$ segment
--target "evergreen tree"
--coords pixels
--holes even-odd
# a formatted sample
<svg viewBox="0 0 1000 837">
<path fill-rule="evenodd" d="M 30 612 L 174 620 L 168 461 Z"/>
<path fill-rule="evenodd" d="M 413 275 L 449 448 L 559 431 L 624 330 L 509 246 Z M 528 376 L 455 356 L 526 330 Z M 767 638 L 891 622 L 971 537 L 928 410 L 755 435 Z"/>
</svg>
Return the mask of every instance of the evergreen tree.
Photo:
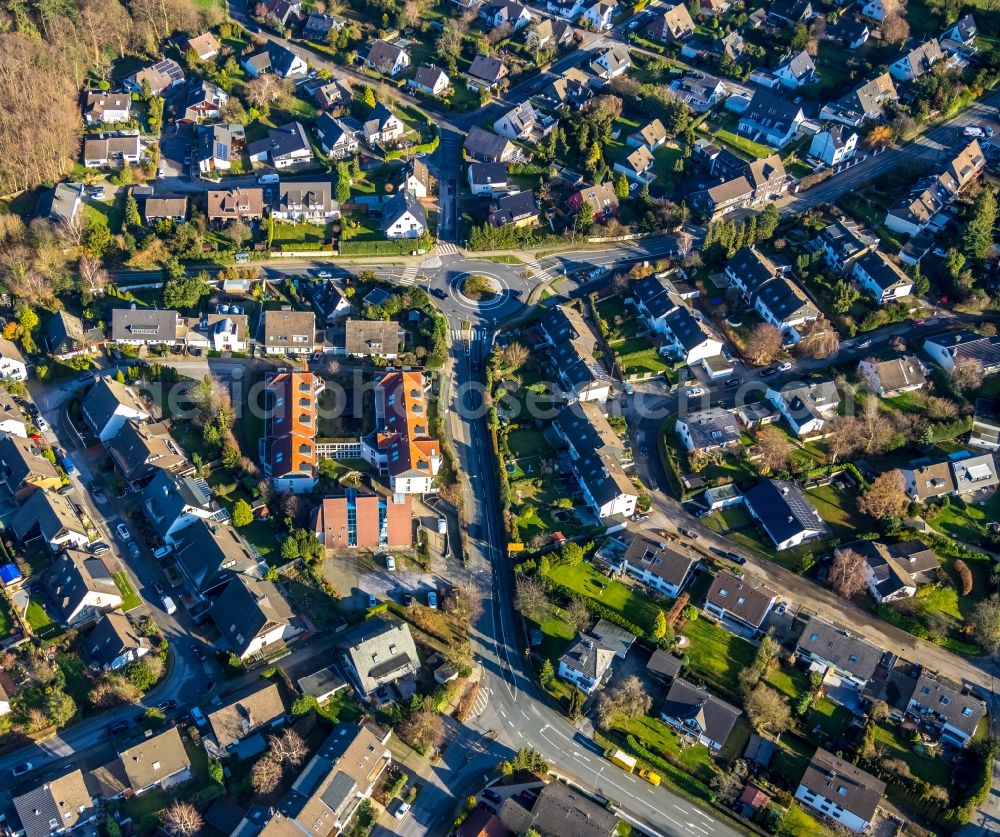
<svg viewBox="0 0 1000 837">
<path fill-rule="evenodd" d="M 621 200 L 629 198 L 629 183 L 626 175 L 620 172 L 615 179 L 614 186 L 616 196 Z"/>
<path fill-rule="evenodd" d="M 540 681 L 543 686 L 547 686 L 555 679 L 555 674 L 553 666 L 550 660 L 546 658 L 543 663 L 539 674 Z"/>
<path fill-rule="evenodd" d="M 968 258 L 979 259 L 985 259 L 990 253 L 992 249 L 995 225 L 997 218 L 997 205 L 996 194 L 992 186 L 985 186 L 970 209 L 970 216 L 961 236 L 960 243 L 961 250 Z"/>
<path fill-rule="evenodd" d="M 336 199 L 338 203 L 342 205 L 346 203 L 350 200 L 351 192 L 351 177 L 348 165 L 341 161 L 337 166 Z"/>
<path fill-rule="evenodd" d="M 757 228 L 757 241 L 765 241 L 771 239 L 775 233 L 779 222 L 779 213 L 776 205 L 772 202 L 767 204 L 764 210 L 759 217 Z"/>
<path fill-rule="evenodd" d="M 137 201 L 134 195 L 130 191 L 126 198 L 124 208 L 124 223 L 130 227 L 141 227 L 142 221 Z"/>
</svg>

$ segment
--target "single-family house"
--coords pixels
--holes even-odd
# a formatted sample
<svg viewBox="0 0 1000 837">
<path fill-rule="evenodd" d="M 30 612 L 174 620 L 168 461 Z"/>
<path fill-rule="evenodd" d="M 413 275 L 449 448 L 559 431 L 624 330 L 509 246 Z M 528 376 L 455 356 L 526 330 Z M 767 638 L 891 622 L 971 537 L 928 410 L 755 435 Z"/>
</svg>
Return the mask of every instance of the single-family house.
<svg viewBox="0 0 1000 837">
<path fill-rule="evenodd" d="M 386 106 L 379 102 L 366 119 L 361 128 L 361 136 L 369 146 L 384 145 L 402 136 L 406 131 L 405 124 Z"/>
<path fill-rule="evenodd" d="M 910 499 L 919 502 L 925 502 L 945 496 L 959 496 L 991 489 L 998 485 L 997 468 L 992 453 L 984 453 L 934 462 L 925 460 L 911 463 L 909 467 L 899 469 L 903 476 L 906 492 Z"/>
<path fill-rule="evenodd" d="M 940 43 L 944 46 L 957 45 L 964 47 L 969 47 L 973 45 L 978 34 L 978 27 L 972 14 L 967 14 L 943 31 L 939 39 Z"/>
<path fill-rule="evenodd" d="M 196 36 L 187 39 L 184 46 L 184 50 L 185 54 L 192 53 L 201 61 L 207 61 L 217 56 L 221 48 L 220 43 L 211 32 L 205 32 Z"/>
<path fill-rule="evenodd" d="M 742 578 L 724 570 L 716 575 L 706 596 L 703 610 L 721 621 L 728 627 L 741 633 L 755 636 L 761 633 L 763 625 L 777 598 L 777 594 L 766 586 L 754 584 L 749 578 Z"/>
<path fill-rule="evenodd" d="M 27 363 L 19 347 L 10 340 L 0 337 L 0 379 L 11 381 L 25 381 L 27 377 Z"/>
<path fill-rule="evenodd" d="M 623 158 L 615 162 L 613 167 L 614 171 L 625 174 L 628 179 L 644 183 L 648 183 L 655 179 L 655 174 L 650 172 L 656 160 L 646 146 L 640 146 Z"/>
<path fill-rule="evenodd" d="M 322 225 L 339 215 L 339 205 L 334 202 L 332 182 L 328 180 L 316 180 L 314 181 L 283 181 L 277 186 L 271 209 L 271 217 L 278 221 L 303 222 Z"/>
<path fill-rule="evenodd" d="M 200 123 L 206 120 L 213 120 L 221 118 L 222 110 L 228 101 L 229 96 L 220 86 L 205 80 L 200 79 L 194 81 L 189 88 L 183 112 L 177 121 L 193 123 Z"/>
<path fill-rule="evenodd" d="M 209 729 L 213 739 L 212 744 L 215 751 L 222 754 L 253 734 L 266 732 L 284 722 L 287 712 L 279 684 L 271 682 L 256 683 L 233 695 L 222 706 L 206 712 Z"/>
<path fill-rule="evenodd" d="M 470 163 L 468 171 L 468 179 L 470 190 L 473 195 L 482 195 L 491 196 L 504 193 L 508 190 L 508 166 L 504 163 Z"/>
<path fill-rule="evenodd" d="M 296 0 L 262 0 L 260 17 L 271 25 L 280 29 L 300 20 L 302 12 L 301 3 Z"/>
<path fill-rule="evenodd" d="M 841 825 L 855 832 L 866 832 L 875 820 L 877 810 L 886 789 L 886 784 L 860 768 L 822 748 L 818 748 L 813 755 L 795 793 L 795 798 L 820 815 L 831 818 Z"/>
<path fill-rule="evenodd" d="M 744 208 L 758 208 L 781 195 L 787 188 L 787 176 L 779 155 L 775 154 L 770 157 L 744 164 L 741 168 L 734 169 L 722 183 L 694 193 L 691 197 L 693 205 L 710 220 L 714 220 L 736 210 Z"/>
<path fill-rule="evenodd" d="M 6 487 L 16 500 L 20 501 L 39 489 L 56 490 L 62 485 L 62 478 L 53 463 L 43 455 L 42 450 L 33 439 L 8 434 L 0 437 L 0 477 Z"/>
<path fill-rule="evenodd" d="M 913 288 L 913 280 L 885 254 L 879 250 L 874 250 L 860 258 L 853 265 L 852 274 L 864 290 L 871 294 L 880 305 L 896 301 L 910 294 Z"/>
<path fill-rule="evenodd" d="M 942 742 L 958 748 L 965 748 L 976 732 L 980 722 L 986 715 L 986 707 L 983 701 L 966 689 L 950 682 L 924 668 L 919 675 L 916 685 L 907 705 L 906 714 L 916 719 L 926 727 L 930 726 L 936 730 Z"/>
<path fill-rule="evenodd" d="M 617 0 L 600 0 L 584 10 L 580 21 L 581 25 L 596 31 L 606 31 L 611 29 L 613 24 L 613 17 L 617 9 Z"/>
<path fill-rule="evenodd" d="M 866 582 L 870 593 L 877 603 L 881 603 L 914 596 L 920 584 L 932 581 L 940 567 L 940 560 L 934 551 L 918 538 L 891 544 L 880 541 L 863 540 L 842 544 L 835 549 L 835 555 L 849 550 L 864 558 Z"/>
<path fill-rule="evenodd" d="M 103 614 L 95 626 L 83 639 L 84 653 L 90 663 L 105 671 L 116 671 L 136 660 L 140 659 L 152 650 L 150 639 L 136 629 L 124 613 L 112 611 Z"/>
<path fill-rule="evenodd" d="M 613 184 L 610 180 L 604 183 L 585 187 L 570 195 L 567 201 L 567 205 L 572 212 L 576 213 L 585 202 L 591 206 L 594 221 L 600 223 L 616 215 L 619 207 L 619 200 Z"/>
<path fill-rule="evenodd" d="M 796 89 L 802 86 L 815 82 L 818 74 L 813 59 L 804 49 L 796 53 L 792 53 L 785 57 L 773 71 L 773 75 L 777 78 L 781 85 L 790 89 Z"/>
<path fill-rule="evenodd" d="M 537 142 L 556 126 L 555 119 L 545 116 L 532 106 L 530 102 L 522 102 L 498 118 L 493 124 L 493 129 L 496 134 L 512 140 L 519 140 L 531 143 Z"/>
<path fill-rule="evenodd" d="M 123 122 L 131 121 L 131 96 L 127 93 L 114 93 L 102 91 L 87 91 L 85 99 L 83 114 L 85 122 L 90 126 Z"/>
<path fill-rule="evenodd" d="M 47 322 L 45 330 L 45 340 L 49 353 L 55 357 L 64 360 L 77 356 L 97 352 L 104 341 L 103 331 L 96 327 L 85 327 L 81 319 L 64 310 L 59 310 Z"/>
<path fill-rule="evenodd" d="M 611 671 L 616 655 L 615 650 L 606 646 L 597 638 L 583 633 L 570 646 L 560 658 L 557 674 L 559 678 L 571 683 L 587 695 L 592 694 L 601 684 Z"/>
<path fill-rule="evenodd" d="M 209 190 L 206 194 L 208 221 L 218 224 L 224 224 L 235 220 L 248 221 L 259 220 L 263 217 L 264 209 L 264 196 L 263 189 L 259 187 L 236 187 L 230 188 Z"/>
<path fill-rule="evenodd" d="M 676 678 L 671 682 L 659 714 L 662 720 L 685 736 L 691 738 L 715 752 L 721 751 L 743 711 L 698 687 L 680 678 Z"/>
<path fill-rule="evenodd" d="M 847 271 L 856 260 L 873 251 L 878 245 L 878 238 L 866 232 L 856 222 L 839 220 L 822 229 L 818 236 L 818 241 L 824 252 L 824 259 L 827 265 L 839 271 Z"/>
<path fill-rule="evenodd" d="M 471 64 L 469 69 L 465 74 L 469 81 L 468 86 L 474 89 L 494 90 L 508 75 L 509 71 L 505 63 L 499 58 L 480 53 L 476 55 Z"/>
<path fill-rule="evenodd" d="M 244 126 L 232 123 L 198 126 L 193 152 L 194 160 L 200 173 L 205 174 L 215 171 L 228 171 L 232 166 L 234 160 L 238 160 L 246 143 Z"/>
<path fill-rule="evenodd" d="M 426 216 L 422 205 L 409 191 L 401 191 L 383 200 L 382 207 L 382 229 L 387 239 L 414 239 L 419 238 L 423 235 L 427 228 Z"/>
<path fill-rule="evenodd" d="M 367 700 L 379 688 L 393 684 L 404 678 L 412 678 L 421 666 L 415 644 L 407 623 L 384 617 L 375 617 L 365 621 L 338 639 L 342 669 L 363 700 Z"/>
<path fill-rule="evenodd" d="M 358 139 L 362 126 L 350 117 L 335 118 L 328 113 L 324 112 L 316 117 L 313 124 L 313 130 L 324 153 L 331 157 L 338 159 L 354 155 L 358 150 L 360 144 Z"/>
<path fill-rule="evenodd" d="M 830 530 L 808 498 L 804 490 L 795 483 L 769 479 L 744 490 L 744 502 L 749 512 L 759 523 L 779 551 L 793 547 L 805 542 L 830 537 Z"/>
<path fill-rule="evenodd" d="M 362 358 L 379 357 L 389 359 L 397 358 L 404 343 L 405 335 L 398 322 L 377 320 L 360 320 L 348 318 L 345 322 L 345 355 Z"/>
<path fill-rule="evenodd" d="M 142 92 L 145 85 L 153 95 L 162 95 L 172 87 L 182 84 L 185 78 L 183 71 L 177 62 L 171 59 L 165 59 L 140 70 L 128 77 L 124 81 L 126 89 L 132 92 Z"/>
<path fill-rule="evenodd" d="M 176 197 L 156 197 L 150 196 L 143 202 L 142 211 L 147 224 L 152 224 L 161 220 L 169 220 L 178 223 L 185 222 L 187 215 L 187 198 L 182 196 Z"/>
<path fill-rule="evenodd" d="M 796 655 L 808 662 L 811 670 L 820 672 L 828 686 L 836 687 L 827 693 L 835 693 L 837 687 L 856 692 L 855 699 L 864 690 L 867 684 L 874 676 L 884 654 L 883 650 L 846 630 L 812 616 L 806 624 L 796 646 Z"/>
<path fill-rule="evenodd" d="M 678 417 L 676 425 L 676 432 L 689 452 L 706 453 L 723 449 L 730 446 L 739 445 L 742 435 L 734 415 L 721 407 L 711 407 L 707 409 L 684 414 Z"/>
<path fill-rule="evenodd" d="M 865 21 L 855 16 L 842 15 L 834 26 L 828 26 L 827 33 L 831 39 L 853 50 L 860 49 L 868 40 L 871 34 L 871 30 Z"/>
<path fill-rule="evenodd" d="M 666 143 L 667 133 L 665 128 L 659 119 L 654 119 L 641 127 L 626 138 L 626 144 L 631 147 L 645 147 L 651 152 L 655 151 Z"/>
<path fill-rule="evenodd" d="M 384 75 L 394 77 L 409 66 L 411 62 L 409 53 L 403 48 L 395 44 L 390 43 L 384 40 L 376 40 L 371 46 L 364 63 L 368 68 Z"/>
<path fill-rule="evenodd" d="M 858 365 L 858 373 L 867 384 L 869 389 L 881 397 L 891 397 L 907 392 L 923 389 L 927 385 L 926 369 L 917 357 L 910 355 L 905 355 L 883 360 L 872 358 L 860 361 Z"/>
<path fill-rule="evenodd" d="M 110 570 L 99 557 L 70 547 L 61 553 L 46 573 L 44 582 L 56 617 L 64 624 L 74 627 L 84 624 L 121 605 L 124 600 Z"/>
<path fill-rule="evenodd" d="M 983 373 L 988 376 L 1000 372 L 1000 336 L 987 337 L 967 329 L 925 339 L 924 352 L 950 374 L 958 364 L 973 362 L 982 367 Z"/>
<path fill-rule="evenodd" d="M 524 191 L 503 194 L 494 198 L 488 217 L 488 223 L 494 227 L 511 226 L 517 228 L 530 227 L 535 226 L 539 219 L 539 210 L 533 191 Z"/>
<path fill-rule="evenodd" d="M 816 14 L 809 0 L 773 0 L 768 10 L 768 21 L 776 25 L 791 28 L 800 23 L 808 23 Z"/>
<path fill-rule="evenodd" d="M 470 130 L 463 146 L 464 151 L 473 159 L 483 162 L 506 162 L 514 156 L 517 147 L 509 140 L 474 125 Z"/>
<path fill-rule="evenodd" d="M 683 41 L 695 33 L 695 25 L 687 6 L 682 3 L 676 3 L 666 9 L 664 13 L 656 16 L 646 27 L 646 32 L 652 40 L 665 42 L 672 41 Z"/>
<path fill-rule="evenodd" d="M 413 78 L 408 84 L 413 88 L 428 95 L 435 96 L 439 95 L 446 91 L 451 85 L 449 77 L 444 71 L 433 65 L 421 65 L 417 70 Z"/>
<path fill-rule="evenodd" d="M 142 509 L 152 529 L 158 538 L 167 544 L 173 544 L 178 533 L 198 520 L 210 520 L 219 518 L 219 508 L 212 496 L 206 481 L 189 476 L 183 476 L 164 469 L 157 469 L 151 480 L 142 490 L 140 496 Z"/>
<path fill-rule="evenodd" d="M 80 549 L 88 546 L 90 540 L 88 530 L 81 520 L 73 503 L 65 496 L 52 491 L 36 490 L 23 501 L 10 519 L 9 526 L 19 541 L 23 543 L 40 537 L 52 553 L 57 553 L 62 548 L 68 546 Z"/>
<path fill-rule="evenodd" d="M 684 73 L 681 77 L 671 81 L 670 88 L 673 93 L 693 110 L 698 113 L 703 113 L 712 109 L 727 97 L 728 91 L 726 84 L 723 80 L 700 71 L 691 71 Z"/>
<path fill-rule="evenodd" d="M 780 389 L 769 388 L 765 397 L 781 414 L 796 435 L 800 437 L 818 433 L 836 413 L 840 403 L 840 394 L 834 382 L 829 380 L 805 382 L 794 382 Z"/>
<path fill-rule="evenodd" d="M 263 575 L 260 558 L 254 553 L 231 527 L 199 519 L 178 533 L 174 546 L 174 556 L 178 566 L 188 581 L 188 589 L 194 595 L 199 597 L 218 589 L 228 582 L 234 573 L 259 577 Z"/>
<path fill-rule="evenodd" d="M 94 822 L 96 818 L 96 807 L 90 791 L 84 780 L 84 775 L 79 768 L 70 770 L 64 767 L 55 771 L 58 775 L 48 775 L 44 781 L 38 780 L 30 790 L 20 793 L 12 788 L 11 799 L 13 810 L 20 822 L 20 830 L 11 820 L 6 823 L 11 833 L 27 837 L 53 837 L 71 832 Z"/>
<path fill-rule="evenodd" d="M 568 21 L 551 18 L 545 18 L 532 24 L 525 36 L 526 46 L 532 50 L 538 50 L 556 48 L 573 43 L 575 36 L 572 25 Z"/>
<path fill-rule="evenodd" d="M 600 51 L 590 64 L 591 69 L 597 77 L 605 81 L 613 80 L 628 71 L 632 65 L 631 58 L 628 50 L 623 46 L 613 46 Z"/>
<path fill-rule="evenodd" d="M 612 537 L 624 541 L 625 549 L 622 558 L 622 568 L 625 573 L 647 587 L 669 598 L 676 598 L 686 586 L 700 560 L 698 555 L 678 542 L 666 542 L 641 533 L 623 532 Z"/>
<path fill-rule="evenodd" d="M 298 164 L 311 162 L 313 158 L 311 145 L 302 122 L 295 121 L 278 127 L 268 129 L 266 138 L 247 144 L 247 153 L 252 163 L 270 163 L 275 169 L 283 169 Z"/>
<path fill-rule="evenodd" d="M 855 90 L 838 99 L 828 103 L 821 108 L 820 119 L 838 122 L 857 128 L 866 120 L 875 120 L 882 116 L 884 109 L 887 104 L 898 100 L 898 95 L 890 74 L 886 72 L 861 85 Z"/>
<path fill-rule="evenodd" d="M 993 451 L 1000 450 L 1000 403 L 986 398 L 978 398 L 975 402 L 975 408 L 972 429 L 968 441 L 969 446 L 981 448 Z"/>
<path fill-rule="evenodd" d="M 139 134 L 105 135 L 84 138 L 83 146 L 83 163 L 88 168 L 111 167 L 121 167 L 125 165 L 138 163 L 142 155 L 142 147 L 140 135 Z"/>
<path fill-rule="evenodd" d="M 310 40 L 318 43 L 325 44 L 329 42 L 332 33 L 340 32 L 347 24 L 347 20 L 340 16 L 314 12 L 308 16 L 302 30 L 303 39 Z"/>
<path fill-rule="evenodd" d="M 937 40 L 932 38 L 921 44 L 908 49 L 898 58 L 889 64 L 889 72 L 896 81 L 903 82 L 908 82 L 920 77 L 931 69 L 935 63 L 941 60 L 945 57 Z"/>
<path fill-rule="evenodd" d="M 25 423 L 25 418 L 19 406 L 10 393 L 5 389 L 0 389 L 0 434 L 13 435 L 25 439 L 27 438 L 27 431 Z"/>
<path fill-rule="evenodd" d="M 164 423 L 143 423 L 133 420 L 126 420 L 116 434 L 108 439 L 105 446 L 123 479 L 133 489 L 144 487 L 160 469 L 174 473 L 186 472 L 192 467 L 183 450 L 171 436 Z"/>
<path fill-rule="evenodd" d="M 845 125 L 831 125 L 829 128 L 814 134 L 809 147 L 808 155 L 819 160 L 832 167 L 837 166 L 853 158 L 856 154 L 858 142 L 858 133 Z"/>
<path fill-rule="evenodd" d="M 490 3 L 481 7 L 479 11 L 479 17 L 490 29 L 502 26 L 509 26 L 511 31 L 516 32 L 531 23 L 533 16 L 530 9 L 519 3 L 506 0 L 502 2 Z"/>
<path fill-rule="evenodd" d="M 157 788 L 167 790 L 192 778 L 191 764 L 181 735 L 177 727 L 169 727 L 165 731 L 155 734 L 148 732 L 141 740 L 119 752 L 119 760 L 132 794 L 138 795 Z"/>
<path fill-rule="evenodd" d="M 740 116 L 737 130 L 740 134 L 775 148 L 782 148 L 792 140 L 805 117 L 801 106 L 791 100 L 782 98 L 767 90 L 758 90 L 753 96 L 747 108 Z"/>
<path fill-rule="evenodd" d="M 243 661 L 262 655 L 268 655 L 303 632 L 303 626 L 293 613 L 281 591 L 271 582 L 265 579 L 255 579 L 242 575 L 236 575 L 226 585 L 220 594 L 214 597 L 209 615 L 228 646 Z"/>
<path fill-rule="evenodd" d="M 117 434 L 124 423 L 129 420 L 148 421 L 151 417 L 136 391 L 110 377 L 102 376 L 94 383 L 86 397 L 82 401 L 82 410 L 84 418 L 94 433 L 102 442 L 106 442 Z"/>
</svg>

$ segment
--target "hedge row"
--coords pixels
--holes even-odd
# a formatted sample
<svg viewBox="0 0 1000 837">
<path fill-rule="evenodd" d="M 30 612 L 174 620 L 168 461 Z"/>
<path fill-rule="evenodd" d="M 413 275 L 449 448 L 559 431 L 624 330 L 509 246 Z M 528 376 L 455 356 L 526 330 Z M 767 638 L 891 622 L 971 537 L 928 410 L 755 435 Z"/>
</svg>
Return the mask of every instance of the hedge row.
<svg viewBox="0 0 1000 837">
<path fill-rule="evenodd" d="M 664 773 L 670 782 L 686 793 L 710 803 L 715 802 L 715 793 L 706 785 L 682 769 L 672 764 L 663 758 L 647 749 L 638 742 L 632 734 L 627 734 L 626 739 L 626 747 L 635 755 Z"/>
<path fill-rule="evenodd" d="M 419 249 L 418 241 L 411 239 L 402 240 L 352 241 L 340 241 L 340 255 L 408 255 L 413 249 Z"/>
<path fill-rule="evenodd" d="M 552 580 L 546 576 L 543 576 L 543 583 L 548 591 L 562 596 L 567 599 L 580 598 L 590 612 L 613 623 L 638 637 L 652 638 L 648 631 L 629 621 L 616 611 L 601 603 L 587 597 L 578 597 L 577 592 Z"/>
</svg>

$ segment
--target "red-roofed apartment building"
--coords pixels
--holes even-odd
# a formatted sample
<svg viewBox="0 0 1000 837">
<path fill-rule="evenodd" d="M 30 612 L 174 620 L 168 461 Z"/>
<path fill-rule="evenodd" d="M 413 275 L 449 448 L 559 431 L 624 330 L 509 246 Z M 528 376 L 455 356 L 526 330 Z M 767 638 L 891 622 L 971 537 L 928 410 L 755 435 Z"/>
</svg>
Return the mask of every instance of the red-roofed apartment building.
<svg viewBox="0 0 1000 837">
<path fill-rule="evenodd" d="M 421 372 L 394 372 L 386 375 L 376 384 L 375 397 L 376 421 L 377 431 L 362 440 L 362 456 L 388 476 L 391 489 L 396 494 L 423 494 L 432 490 L 434 478 L 440 469 L 442 458 L 438 442 L 429 436 L 429 421 L 424 393 L 424 378 Z"/>
<path fill-rule="evenodd" d="M 265 433 L 261 443 L 260 459 L 264 472 L 271 480 L 275 490 L 302 493 L 311 491 L 317 483 L 317 457 L 315 441 L 317 430 L 316 399 L 316 376 L 307 372 L 279 372 L 267 381 L 265 392 Z"/>
<path fill-rule="evenodd" d="M 395 496 L 387 497 L 381 494 L 366 494 L 348 488 L 343 496 L 324 498 L 316 512 L 314 528 L 318 538 L 328 549 L 338 551 L 347 548 L 375 549 L 388 547 L 392 548 L 411 547 L 413 540 L 412 506 L 410 496 Z"/>
</svg>

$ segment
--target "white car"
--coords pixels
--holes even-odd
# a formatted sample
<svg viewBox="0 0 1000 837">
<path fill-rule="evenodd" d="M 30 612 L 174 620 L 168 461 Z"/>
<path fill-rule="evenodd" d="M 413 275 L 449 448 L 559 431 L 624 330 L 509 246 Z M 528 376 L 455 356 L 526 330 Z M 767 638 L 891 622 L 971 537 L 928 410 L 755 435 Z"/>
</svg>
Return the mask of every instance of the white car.
<svg viewBox="0 0 1000 837">
<path fill-rule="evenodd" d="M 700 387 L 693 387 L 686 390 L 686 397 L 693 398 L 700 397 L 705 395 L 705 390 Z"/>
<path fill-rule="evenodd" d="M 116 531 L 120 538 L 125 541 L 128 541 L 131 537 L 130 533 L 127 527 L 124 523 L 119 523 L 116 527 Z"/>
<path fill-rule="evenodd" d="M 324 279 L 332 278 L 332 273 L 327 270 L 322 270 L 317 273 L 317 277 Z"/>
<path fill-rule="evenodd" d="M 386 567 L 388 571 L 396 571 L 396 563 L 393 555 L 386 555 Z"/>
<path fill-rule="evenodd" d="M 401 820 L 405 818 L 411 807 L 407 802 L 402 802 L 396 810 L 394 815 L 396 819 Z"/>
<path fill-rule="evenodd" d="M 777 366 L 779 372 L 786 372 L 792 370 L 792 364 L 789 362 L 783 362 Z"/>
<path fill-rule="evenodd" d="M 36 421 L 38 428 L 41 432 L 47 432 L 50 428 L 48 424 L 45 419 L 39 416 Z"/>
</svg>

